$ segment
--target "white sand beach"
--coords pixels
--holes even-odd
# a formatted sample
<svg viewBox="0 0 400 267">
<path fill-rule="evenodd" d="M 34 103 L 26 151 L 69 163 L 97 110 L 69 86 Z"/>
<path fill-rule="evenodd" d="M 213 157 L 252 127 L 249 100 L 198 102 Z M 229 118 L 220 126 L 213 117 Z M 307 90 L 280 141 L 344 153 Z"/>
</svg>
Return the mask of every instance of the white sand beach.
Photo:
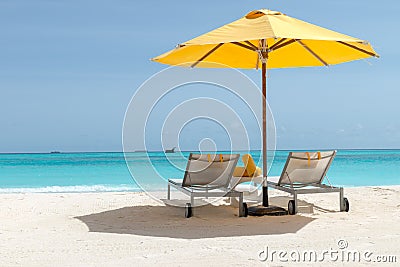
<svg viewBox="0 0 400 267">
<path fill-rule="evenodd" d="M 325 250 L 371 252 L 371 262 L 360 261 L 357 265 L 370 265 L 372 261 L 383 260 L 375 256 L 397 256 L 397 265 L 400 261 L 400 186 L 383 187 L 362 187 L 345 189 L 345 195 L 350 199 L 350 212 L 338 212 L 338 194 L 309 195 L 300 197 L 303 207 L 298 215 L 275 217 L 256 217 L 238 218 L 236 208 L 229 206 L 205 207 L 196 209 L 193 217 L 185 220 L 183 209 L 163 206 L 151 199 L 145 193 L 106 193 L 0 194 L 0 266 L 204 266 L 272 266 L 293 265 L 290 259 L 287 263 L 280 261 L 275 254 L 272 263 L 270 257 L 264 262 L 259 259 L 261 251 L 268 249 L 268 253 L 282 250 L 287 252 L 313 250 L 321 254 Z M 288 199 L 275 191 L 271 191 L 271 203 L 286 205 Z M 320 265 L 343 265 L 339 258 L 336 262 L 328 259 L 313 264 Z M 339 246 L 344 244 L 349 246 L 341 250 Z M 309 262 L 300 262 L 305 266 Z"/>
</svg>

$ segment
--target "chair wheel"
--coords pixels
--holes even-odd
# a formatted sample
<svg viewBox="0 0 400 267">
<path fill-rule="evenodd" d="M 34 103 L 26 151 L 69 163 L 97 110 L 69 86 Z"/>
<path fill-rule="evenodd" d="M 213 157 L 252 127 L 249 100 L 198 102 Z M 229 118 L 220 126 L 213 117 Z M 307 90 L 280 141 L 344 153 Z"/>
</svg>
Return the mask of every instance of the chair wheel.
<svg viewBox="0 0 400 267">
<path fill-rule="evenodd" d="M 248 215 L 248 209 L 247 202 L 246 204 L 244 201 L 242 210 L 241 215 L 242 213 L 241 217 L 247 217 Z"/>
<path fill-rule="evenodd" d="M 188 218 L 192 217 L 192 210 L 191 203 L 186 203 L 185 210 L 185 218 Z"/>
<path fill-rule="evenodd" d="M 292 215 L 296 214 L 295 206 L 295 202 L 294 200 L 290 200 L 288 203 L 288 212 L 291 216 Z"/>
<path fill-rule="evenodd" d="M 349 202 L 347 198 L 343 198 L 343 202 L 344 206 L 343 206 L 341 211 L 343 211 L 348 212 L 349 210 Z"/>
</svg>

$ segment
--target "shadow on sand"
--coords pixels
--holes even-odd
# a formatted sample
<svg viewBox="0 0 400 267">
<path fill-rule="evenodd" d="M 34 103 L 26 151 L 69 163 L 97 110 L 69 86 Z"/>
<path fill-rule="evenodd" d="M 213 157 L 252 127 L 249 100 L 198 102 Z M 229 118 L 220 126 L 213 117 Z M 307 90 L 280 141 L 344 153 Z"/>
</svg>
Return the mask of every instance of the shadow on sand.
<svg viewBox="0 0 400 267">
<path fill-rule="evenodd" d="M 147 236 L 192 239 L 220 237 L 227 237 L 280 234 L 295 233 L 315 219 L 299 215 L 293 215 L 274 217 L 238 217 L 236 208 L 227 205 L 211 206 L 207 206 L 195 208 L 194 213 L 194 217 L 188 219 L 184 218 L 184 209 L 175 207 L 165 206 L 140 206 L 126 207 L 118 209 L 76 217 L 74 217 L 86 224 L 90 232 L 129 234 Z"/>
</svg>

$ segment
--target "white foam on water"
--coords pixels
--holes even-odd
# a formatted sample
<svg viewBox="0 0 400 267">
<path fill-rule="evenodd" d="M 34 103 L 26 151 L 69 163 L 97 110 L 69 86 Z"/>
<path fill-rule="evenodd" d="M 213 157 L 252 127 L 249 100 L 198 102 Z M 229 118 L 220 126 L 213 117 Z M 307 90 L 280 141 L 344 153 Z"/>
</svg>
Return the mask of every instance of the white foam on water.
<svg viewBox="0 0 400 267">
<path fill-rule="evenodd" d="M 96 192 L 116 192 L 141 191 L 141 189 L 135 186 L 129 185 L 104 185 L 98 184 L 100 185 L 89 185 L 67 186 L 49 186 L 43 187 L 21 188 L 0 188 L 0 193 L 73 193 Z"/>
</svg>

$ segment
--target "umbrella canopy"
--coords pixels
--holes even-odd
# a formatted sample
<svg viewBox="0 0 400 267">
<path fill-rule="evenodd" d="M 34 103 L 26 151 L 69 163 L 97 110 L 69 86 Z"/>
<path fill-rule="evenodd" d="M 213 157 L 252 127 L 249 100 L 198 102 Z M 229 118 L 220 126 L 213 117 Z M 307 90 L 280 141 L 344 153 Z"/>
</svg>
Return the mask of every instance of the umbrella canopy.
<svg viewBox="0 0 400 267">
<path fill-rule="evenodd" d="M 268 208 L 267 171 L 266 158 L 267 154 L 266 135 L 266 69 L 295 67 L 326 66 L 371 57 L 379 57 L 368 42 L 314 25 L 288 16 L 276 11 L 263 9 L 250 12 L 242 18 L 186 42 L 180 44 L 174 49 L 152 59 L 153 61 L 170 65 L 205 68 L 231 68 L 254 69 L 262 68 L 262 89 L 263 97 L 262 101 L 263 113 L 263 174 L 264 178 L 263 193 L 263 206 Z"/>
<path fill-rule="evenodd" d="M 215 63 L 220 63 L 227 67 L 249 69 L 261 67 L 263 55 L 268 58 L 266 68 L 279 68 L 313 66 L 324 66 L 336 64 L 378 55 L 368 42 L 339 33 L 293 18 L 279 12 L 262 9 L 250 12 L 245 17 L 181 44 L 172 50 L 152 59 L 154 61 L 170 65 L 179 65 L 205 68 L 209 67 L 214 68 L 219 67 Z"/>
</svg>

